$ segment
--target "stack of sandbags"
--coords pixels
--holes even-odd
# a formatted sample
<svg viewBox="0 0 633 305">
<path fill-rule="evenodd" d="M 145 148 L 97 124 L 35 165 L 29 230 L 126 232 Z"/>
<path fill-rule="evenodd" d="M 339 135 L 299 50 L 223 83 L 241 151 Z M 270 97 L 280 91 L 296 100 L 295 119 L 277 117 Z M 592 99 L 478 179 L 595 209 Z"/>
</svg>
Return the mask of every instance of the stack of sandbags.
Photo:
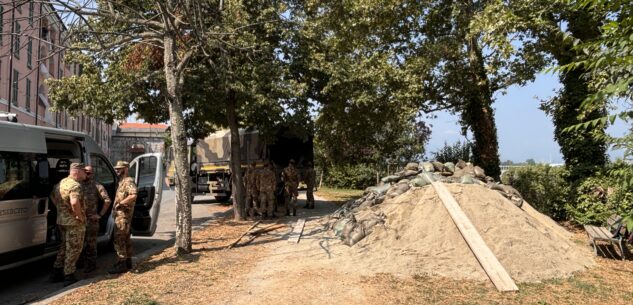
<svg viewBox="0 0 633 305">
<path fill-rule="evenodd" d="M 485 175 L 485 171 L 480 167 L 460 159 L 456 164 L 451 162 L 443 163 L 437 161 L 417 163 L 412 162 L 407 164 L 403 170 L 382 178 L 380 185 L 367 188 L 362 197 L 348 202 L 330 216 L 336 220 L 331 226 L 337 236 L 341 237 L 347 244 L 351 246 L 369 234 L 375 225 L 384 223 L 384 214 L 378 213 L 373 214 L 365 211 L 371 211 L 372 207 L 379 205 L 386 199 L 398 197 L 412 189 L 426 186 L 436 181 L 447 183 L 474 184 L 485 186 L 500 193 L 520 208 L 524 201 L 518 191 L 512 187 L 494 182 L 493 178 Z"/>
</svg>

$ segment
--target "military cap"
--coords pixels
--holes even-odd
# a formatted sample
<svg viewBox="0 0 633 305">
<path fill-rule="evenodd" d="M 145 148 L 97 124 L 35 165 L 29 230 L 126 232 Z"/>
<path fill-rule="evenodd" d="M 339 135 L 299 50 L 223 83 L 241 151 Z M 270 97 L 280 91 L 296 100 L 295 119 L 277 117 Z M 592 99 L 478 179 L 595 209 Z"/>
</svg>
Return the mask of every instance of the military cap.
<svg viewBox="0 0 633 305">
<path fill-rule="evenodd" d="M 127 168 L 129 167 L 129 163 L 124 161 L 117 161 L 116 165 L 114 167 L 115 169 L 122 168 Z"/>
<path fill-rule="evenodd" d="M 71 163 L 70 168 L 70 169 L 74 169 L 85 170 L 85 165 L 82 163 Z"/>
</svg>

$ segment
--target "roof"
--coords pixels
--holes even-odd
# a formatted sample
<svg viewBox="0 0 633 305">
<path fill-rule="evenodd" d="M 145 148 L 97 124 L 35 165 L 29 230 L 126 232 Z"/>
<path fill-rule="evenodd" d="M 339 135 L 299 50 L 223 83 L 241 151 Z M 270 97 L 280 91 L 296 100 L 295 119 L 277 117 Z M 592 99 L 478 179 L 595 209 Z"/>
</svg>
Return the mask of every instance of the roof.
<svg viewBox="0 0 633 305">
<path fill-rule="evenodd" d="M 138 123 L 123 123 L 118 126 L 121 129 L 159 129 L 166 130 L 169 126 L 165 124 L 158 124 Z"/>
</svg>

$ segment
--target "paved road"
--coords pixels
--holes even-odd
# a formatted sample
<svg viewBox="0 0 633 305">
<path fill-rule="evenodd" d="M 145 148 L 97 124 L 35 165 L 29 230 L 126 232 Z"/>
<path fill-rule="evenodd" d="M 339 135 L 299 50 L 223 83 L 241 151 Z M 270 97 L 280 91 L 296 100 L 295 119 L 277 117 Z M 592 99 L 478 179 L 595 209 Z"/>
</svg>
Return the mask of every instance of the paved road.
<svg viewBox="0 0 633 305">
<path fill-rule="evenodd" d="M 49 258 L 17 268 L 0 272 L 0 304 L 24 304 L 44 297 L 62 288 L 61 283 L 49 284 L 48 279 L 54 259 Z M 170 239 L 175 237 L 175 196 L 173 191 L 165 188 L 161 202 L 161 210 L 156 232 L 153 237 L 132 237 L 135 255 L 140 254 L 155 247 L 166 246 Z M 227 210 L 228 206 L 219 204 L 210 196 L 196 197 L 192 210 L 194 229 L 201 224 Z M 112 250 L 102 251 L 98 260 L 99 270 L 85 276 L 82 271 L 78 270 L 77 275 L 83 278 L 89 278 L 101 274 L 105 274 L 107 269 L 114 263 L 115 256 Z"/>
</svg>

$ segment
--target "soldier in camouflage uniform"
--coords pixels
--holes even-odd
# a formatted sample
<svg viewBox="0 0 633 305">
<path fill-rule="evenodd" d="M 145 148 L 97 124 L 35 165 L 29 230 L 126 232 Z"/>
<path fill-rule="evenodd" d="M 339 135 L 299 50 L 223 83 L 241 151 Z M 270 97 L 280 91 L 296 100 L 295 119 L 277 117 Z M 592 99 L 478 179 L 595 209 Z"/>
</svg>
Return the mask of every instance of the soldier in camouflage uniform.
<svg viewBox="0 0 633 305">
<path fill-rule="evenodd" d="M 256 167 L 255 162 L 250 164 L 250 165 L 245 174 L 246 201 L 246 210 L 248 215 L 252 217 L 254 215 L 258 205 L 258 196 L 257 179 L 258 173 Z"/>
<path fill-rule="evenodd" d="M 298 172 L 296 168 L 294 159 L 290 159 L 289 164 L 282 172 L 282 177 L 284 184 L 284 190 L 285 192 L 284 201 L 286 212 L 286 216 L 290 215 L 290 209 L 292 209 L 293 216 L 296 216 L 297 200 L 298 192 L 299 176 Z"/>
<path fill-rule="evenodd" d="M 275 197 L 275 191 L 277 182 L 273 168 L 272 164 L 266 163 L 263 169 L 260 170 L 257 180 L 257 188 L 259 191 L 259 206 L 260 214 L 264 217 L 275 217 L 274 213 Z"/>
<path fill-rule="evenodd" d="M 110 197 L 104 187 L 93 179 L 93 170 L 91 166 L 86 166 L 85 170 L 87 178 L 82 184 L 85 199 L 87 224 L 86 225 L 86 233 L 84 243 L 84 248 L 80 262 L 83 258 L 85 265 L 84 273 L 88 273 L 94 271 L 96 268 L 97 250 L 97 238 L 99 226 L 99 219 L 107 214 L 109 208 L 111 203 Z M 104 202 L 101 211 L 97 211 L 99 199 Z"/>
<path fill-rule="evenodd" d="M 119 184 L 116 192 L 113 210 L 115 219 L 114 240 L 114 246 L 118 259 L 114 266 L 108 272 L 112 274 L 126 272 L 132 268 L 132 246 L 130 236 L 130 232 L 135 203 L 136 203 L 137 187 L 134 181 L 128 174 L 129 164 L 123 161 L 118 161 L 115 167 L 115 169 L 119 177 Z"/>
<path fill-rule="evenodd" d="M 83 190 L 80 183 L 86 178 L 83 164 L 79 163 L 72 163 L 70 167 L 70 172 L 68 177 L 63 179 L 59 184 L 59 193 L 53 195 L 54 201 L 58 200 L 57 209 L 57 223 L 60 229 L 62 237 L 62 243 L 57 255 L 54 265 L 52 280 L 55 282 L 61 281 L 62 269 L 63 275 L 64 286 L 67 286 L 77 281 L 74 275 L 76 268 L 76 263 L 82 249 L 84 240 L 86 225 L 85 207 Z"/>
<path fill-rule="evenodd" d="M 307 167 L 304 173 L 304 181 L 307 187 L 306 194 L 307 199 L 306 200 L 306 204 L 305 208 L 310 209 L 314 209 L 314 197 L 313 193 L 316 181 L 316 174 L 312 166 L 312 162 L 308 162 Z"/>
</svg>

